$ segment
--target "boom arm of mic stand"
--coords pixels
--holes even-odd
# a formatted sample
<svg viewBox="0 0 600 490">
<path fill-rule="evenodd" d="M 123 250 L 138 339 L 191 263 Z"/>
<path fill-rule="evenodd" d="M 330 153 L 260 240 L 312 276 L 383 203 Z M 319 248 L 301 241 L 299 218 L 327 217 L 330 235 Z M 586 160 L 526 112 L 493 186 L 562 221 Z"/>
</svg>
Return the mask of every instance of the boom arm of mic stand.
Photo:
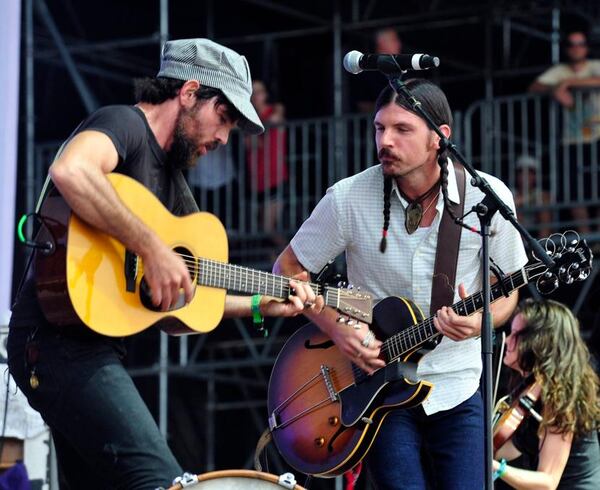
<svg viewBox="0 0 600 490">
<path fill-rule="evenodd" d="M 495 203 L 497 209 L 503 217 L 513 225 L 524 239 L 525 242 L 539 260 L 545 264 L 548 268 L 552 268 L 555 264 L 554 262 L 542 247 L 516 219 L 512 211 L 498 196 L 489 185 L 485 179 L 481 178 L 473 167 L 460 152 L 454 143 L 445 136 L 427 112 L 422 107 L 420 102 L 414 97 L 401 79 L 401 74 L 387 75 L 390 85 L 398 95 L 403 96 L 409 103 L 415 112 L 425 119 L 428 125 L 440 138 L 440 145 L 445 148 L 462 164 L 472 177 L 472 185 L 478 187 L 491 201 Z"/>
</svg>

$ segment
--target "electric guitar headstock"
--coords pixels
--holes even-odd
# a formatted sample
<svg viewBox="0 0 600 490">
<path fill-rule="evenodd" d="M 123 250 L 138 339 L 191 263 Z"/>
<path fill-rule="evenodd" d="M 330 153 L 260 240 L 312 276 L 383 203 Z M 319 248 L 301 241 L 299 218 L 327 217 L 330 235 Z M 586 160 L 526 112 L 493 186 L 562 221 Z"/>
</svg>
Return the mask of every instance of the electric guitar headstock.
<svg viewBox="0 0 600 490">
<path fill-rule="evenodd" d="M 337 320 L 342 323 L 346 323 L 352 325 L 356 320 L 370 324 L 372 321 L 372 316 L 373 302 L 371 293 L 361 290 L 361 288 L 355 288 L 351 285 L 347 285 L 344 283 L 338 283 L 339 288 L 335 288 L 325 287 L 328 295 L 334 294 L 333 297 L 337 303 L 335 307 L 342 315 Z M 330 300 L 326 300 L 326 304 L 330 304 Z"/>
<path fill-rule="evenodd" d="M 565 284 L 571 284 L 577 281 L 583 281 L 589 276 L 592 268 L 593 254 L 585 240 L 581 238 L 576 231 L 568 231 L 562 234 L 557 233 L 539 241 L 547 255 L 555 262 L 553 268 L 548 268 L 540 262 L 529 269 L 528 274 L 530 279 L 537 277 L 536 287 L 540 293 L 545 295 L 550 294 L 556 290 L 561 282 Z"/>
</svg>

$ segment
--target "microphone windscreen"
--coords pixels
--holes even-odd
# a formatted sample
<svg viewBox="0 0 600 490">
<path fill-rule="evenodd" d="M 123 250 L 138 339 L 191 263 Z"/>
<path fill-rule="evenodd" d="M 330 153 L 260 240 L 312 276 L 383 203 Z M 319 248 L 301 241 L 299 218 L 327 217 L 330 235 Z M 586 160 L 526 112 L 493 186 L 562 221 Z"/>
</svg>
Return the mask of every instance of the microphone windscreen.
<svg viewBox="0 0 600 490">
<path fill-rule="evenodd" d="M 363 56 L 362 52 L 355 50 L 349 52 L 344 56 L 343 63 L 344 68 L 350 73 L 357 74 L 363 71 L 358 64 Z"/>
</svg>

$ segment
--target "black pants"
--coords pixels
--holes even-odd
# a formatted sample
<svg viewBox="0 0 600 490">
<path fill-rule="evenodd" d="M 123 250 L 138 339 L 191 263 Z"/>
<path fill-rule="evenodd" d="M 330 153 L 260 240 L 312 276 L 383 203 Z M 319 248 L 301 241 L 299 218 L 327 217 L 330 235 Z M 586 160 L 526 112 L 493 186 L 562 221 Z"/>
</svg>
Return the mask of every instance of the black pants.
<svg viewBox="0 0 600 490">
<path fill-rule="evenodd" d="M 182 471 L 159 431 L 155 422 L 120 360 L 120 353 L 114 341 L 96 335 L 64 336 L 51 326 L 44 324 L 38 327 L 14 327 L 9 330 L 8 351 L 10 372 L 34 409 L 38 410 L 51 429 L 57 453 L 62 488 L 77 489 L 153 489 L 159 486 L 168 487 Z M 32 369 L 40 383 L 35 390 L 30 384 Z M 27 345 L 33 346 L 34 355 L 26 357 Z"/>
</svg>

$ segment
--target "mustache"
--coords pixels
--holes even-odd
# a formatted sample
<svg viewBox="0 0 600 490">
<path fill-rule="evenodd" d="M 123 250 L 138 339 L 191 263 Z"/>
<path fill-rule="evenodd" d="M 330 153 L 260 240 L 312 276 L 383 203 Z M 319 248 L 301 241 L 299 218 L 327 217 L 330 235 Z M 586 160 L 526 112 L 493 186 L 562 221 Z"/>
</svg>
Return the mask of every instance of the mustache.
<svg viewBox="0 0 600 490">
<path fill-rule="evenodd" d="M 390 149 L 386 148 L 383 148 L 379 150 L 378 155 L 378 159 L 389 158 L 394 159 L 398 159 L 398 156 L 393 153 Z"/>
</svg>

